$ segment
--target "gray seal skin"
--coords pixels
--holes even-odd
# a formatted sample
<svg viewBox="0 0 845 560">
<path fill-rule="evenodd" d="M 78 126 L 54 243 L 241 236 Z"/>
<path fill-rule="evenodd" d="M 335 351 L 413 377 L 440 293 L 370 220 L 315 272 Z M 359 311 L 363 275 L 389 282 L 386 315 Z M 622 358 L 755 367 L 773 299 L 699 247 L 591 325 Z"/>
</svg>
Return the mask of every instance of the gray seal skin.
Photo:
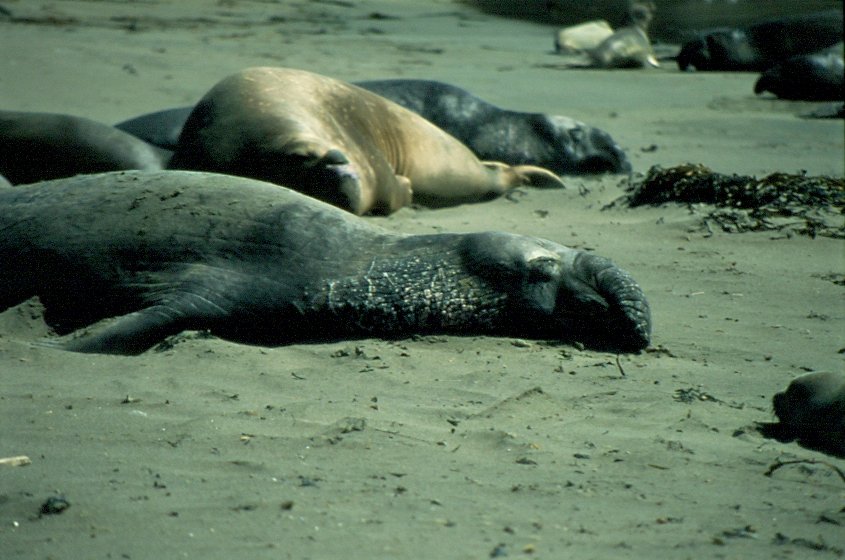
<svg viewBox="0 0 845 560">
<path fill-rule="evenodd" d="M 117 128 L 160 148 L 171 151 L 175 151 L 183 127 L 193 109 L 193 106 L 186 106 L 167 109 L 144 114 L 125 120 L 114 125 Z"/>
<path fill-rule="evenodd" d="M 843 16 L 841 9 L 762 22 L 743 29 L 727 28 L 712 30 L 695 39 L 684 44 L 676 60 L 681 71 L 692 67 L 699 70 L 726 71 L 764 71 L 779 62 L 795 56 L 814 53 L 830 47 L 842 41 Z"/>
<path fill-rule="evenodd" d="M 177 171 L 147 172 L 130 171 L 88 175 L 0 190 L 0 311 L 37 295 L 45 308 L 45 320 L 60 335 L 94 325 L 78 338 L 56 339 L 55 346 L 78 352 L 138 354 L 182 330 L 203 330 L 232 341 L 264 345 L 370 337 L 401 338 L 417 333 L 486 334 L 583 342 L 590 347 L 619 352 L 636 352 L 649 344 L 651 322 L 648 304 L 637 282 L 605 258 L 540 239 L 499 232 L 458 234 L 406 235 L 391 232 L 330 205 L 279 186 L 233 176 Z M 115 318 L 106 324 L 93 325 L 104 318 Z"/>
<path fill-rule="evenodd" d="M 773 409 L 780 422 L 762 424 L 761 430 L 764 435 L 785 442 L 797 441 L 805 447 L 845 458 L 845 375 L 840 373 L 822 372 L 813 372 L 794 379 L 784 391 L 773 396 Z"/>
<path fill-rule="evenodd" d="M 23 184 L 81 174 L 133 169 L 148 170 L 158 170 L 164 168 L 171 154 L 111 126 L 78 116 L 48 113 L 0 111 L 0 172 L 13 184 Z"/>
<path fill-rule="evenodd" d="M 543 167 L 563 175 L 575 175 L 605 173 L 628 173 L 632 169 L 628 158 L 608 133 L 567 117 L 537 113 L 517 112 L 499 108 L 458 87 L 438 81 L 399 79 L 355 82 L 359 86 L 391 100 L 424 117 L 468 146 L 480 159 L 502 161 L 512 165 L 525 164 Z"/>
<path fill-rule="evenodd" d="M 198 102 L 185 124 L 169 168 L 236 174 L 284 185 L 358 214 L 375 213 L 388 214 L 412 202 L 433 207 L 489 200 L 522 185 L 544 188 L 563 188 L 563 183 L 555 173 L 541 167 L 481 161 L 462 143 L 417 114 L 389 100 L 354 85 L 307 71 L 276 67 L 258 67 L 242 70 L 220 81 Z"/>
<path fill-rule="evenodd" d="M 792 57 L 766 70 L 758 79 L 754 87 L 755 94 L 770 92 L 780 99 L 814 101 L 833 101 L 845 99 L 845 65 L 841 54 L 831 52 Z"/>
<path fill-rule="evenodd" d="M 12 185 L 4 176 L 0 175 L 0 189 L 5 188 L 11 187 Z"/>
<path fill-rule="evenodd" d="M 625 153 L 607 132 L 564 116 L 512 111 L 500 108 L 458 87 L 438 81 L 406 79 L 353 82 L 358 86 L 388 99 L 424 117 L 462 142 L 480 159 L 498 161 L 513 165 L 534 165 L 546 168 L 563 175 L 578 175 L 604 173 L 630 173 L 631 165 Z M 142 115 L 119 123 L 115 126 L 162 148 L 175 151 L 182 128 L 194 107 L 180 107 Z"/>
</svg>

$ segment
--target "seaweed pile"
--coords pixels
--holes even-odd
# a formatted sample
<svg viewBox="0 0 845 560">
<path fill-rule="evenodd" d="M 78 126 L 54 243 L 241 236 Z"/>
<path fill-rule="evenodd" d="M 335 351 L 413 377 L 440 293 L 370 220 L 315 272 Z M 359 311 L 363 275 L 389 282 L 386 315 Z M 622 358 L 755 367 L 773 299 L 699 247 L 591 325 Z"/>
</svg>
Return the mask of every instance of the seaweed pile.
<svg viewBox="0 0 845 560">
<path fill-rule="evenodd" d="M 729 175 L 714 172 L 702 164 L 685 164 L 668 168 L 653 166 L 640 182 L 632 182 L 624 199 L 627 206 L 656 205 L 671 202 L 714 205 L 716 208 L 705 211 L 704 226 L 709 228 L 709 222 L 713 222 L 727 232 L 774 230 L 798 233 L 814 237 L 818 235 L 845 239 L 845 179 L 823 176 L 809 176 L 803 174 L 774 173 L 759 179 L 753 176 Z"/>
</svg>

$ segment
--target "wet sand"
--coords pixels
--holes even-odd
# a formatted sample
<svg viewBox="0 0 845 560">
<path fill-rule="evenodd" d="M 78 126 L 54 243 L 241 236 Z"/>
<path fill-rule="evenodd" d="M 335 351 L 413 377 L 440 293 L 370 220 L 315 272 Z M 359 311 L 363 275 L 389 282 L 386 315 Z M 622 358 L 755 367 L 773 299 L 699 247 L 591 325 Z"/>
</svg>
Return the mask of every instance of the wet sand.
<svg viewBox="0 0 845 560">
<path fill-rule="evenodd" d="M 617 356 L 557 344 L 508 338 L 428 336 L 399 341 L 366 340 L 269 348 L 240 345 L 188 333 L 168 348 L 132 358 L 66 353 L 33 344 L 48 333 L 36 301 L 0 313 L 0 457 L 28 455 L 29 467 L 0 467 L 0 555 L 4 558 L 749 558 L 835 558 L 845 556 L 845 483 L 822 463 L 790 465 L 764 476 L 777 460 L 815 459 L 845 468 L 845 461 L 761 437 L 753 424 L 772 420 L 771 396 L 805 371 L 843 370 L 845 256 L 842 239 L 793 235 L 786 230 L 731 234 L 701 225 L 705 207 L 602 208 L 624 193 L 625 177 L 566 178 L 566 190 L 522 190 L 516 197 L 446 209 L 404 209 L 389 217 L 366 218 L 401 232 L 504 230 L 546 238 L 608 256 L 636 277 L 650 298 L 655 324 L 653 346 L 642 354 Z M 488 16 L 463 3 L 371 0 L 278 3 L 255 1 L 33 1 L 1 2 L 16 19 L 0 22 L 0 101 L 5 109 L 65 112 L 113 123 L 145 112 L 193 103 L 217 80 L 246 66 L 275 65 L 301 68 L 351 80 L 408 77 L 449 81 L 503 107 L 567 115 L 607 130 L 626 149 L 638 174 L 657 164 L 703 163 L 717 172 L 762 175 L 777 171 L 843 176 L 843 120 L 800 120 L 815 104 L 754 97 L 754 74 L 680 73 L 669 63 L 650 71 L 572 70 L 551 50 L 555 27 Z M 60 494 L 71 504 L 62 514 L 38 516 L 42 502 Z"/>
</svg>

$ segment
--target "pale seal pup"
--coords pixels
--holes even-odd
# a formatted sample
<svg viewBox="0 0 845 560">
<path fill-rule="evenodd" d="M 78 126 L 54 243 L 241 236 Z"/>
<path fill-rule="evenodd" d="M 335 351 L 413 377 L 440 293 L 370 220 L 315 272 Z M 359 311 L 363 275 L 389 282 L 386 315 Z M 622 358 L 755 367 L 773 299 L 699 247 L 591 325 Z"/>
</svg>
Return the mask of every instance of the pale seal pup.
<svg viewBox="0 0 845 560">
<path fill-rule="evenodd" d="M 658 67 L 659 63 L 653 50 L 648 34 L 648 28 L 653 18 L 655 7 L 653 3 L 632 3 L 629 12 L 629 23 L 606 38 L 597 46 L 586 51 L 594 67 L 609 69 L 616 68 L 627 68 Z"/>
<path fill-rule="evenodd" d="M 555 37 L 555 52 L 562 54 L 574 54 L 595 48 L 604 40 L 613 34 L 613 30 L 609 24 L 603 20 L 594 20 L 571 26 L 560 29 Z"/>
<path fill-rule="evenodd" d="M 0 311 L 38 295 L 45 308 L 45 320 L 60 334 L 72 333 L 109 317 L 115 320 L 88 328 L 80 337 L 56 341 L 56 347 L 82 352 L 137 354 L 184 330 L 206 330 L 222 338 L 251 344 L 274 345 L 303 341 L 372 337 L 398 338 L 420 333 L 484 334 L 573 341 L 612 351 L 633 353 L 649 345 L 651 316 L 644 294 L 632 277 L 603 257 L 541 239 L 499 232 L 405 235 L 392 232 L 335 207 L 280 186 L 239 177 L 183 171 L 129 172 L 88 175 L 0 190 Z"/>
<path fill-rule="evenodd" d="M 22 184 L 88 173 L 134 169 L 157 170 L 165 166 L 170 154 L 112 126 L 77 116 L 52 113 L 0 111 L 0 172 L 13 184 Z"/>
<path fill-rule="evenodd" d="M 511 166 L 498 162 L 482 162 L 463 144 L 419 115 L 360 87 L 311 72 L 286 68 L 260 67 L 247 69 L 226 78 L 213 87 L 194 108 L 183 129 L 169 168 L 220 172 L 250 177 L 284 185 L 357 213 L 390 213 L 413 202 L 433 207 L 492 199 L 517 186 L 560 187 L 564 185 L 553 172 L 534 166 Z"/>
</svg>

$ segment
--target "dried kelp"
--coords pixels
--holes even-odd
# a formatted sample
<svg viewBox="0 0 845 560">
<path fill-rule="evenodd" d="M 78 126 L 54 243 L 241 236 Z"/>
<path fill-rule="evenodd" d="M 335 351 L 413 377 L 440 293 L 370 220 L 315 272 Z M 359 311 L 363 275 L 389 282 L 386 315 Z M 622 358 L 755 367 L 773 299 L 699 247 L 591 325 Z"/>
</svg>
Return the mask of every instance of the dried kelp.
<svg viewBox="0 0 845 560">
<path fill-rule="evenodd" d="M 845 239 L 845 179 L 825 176 L 809 176 L 805 174 L 774 173 L 759 179 L 753 176 L 729 175 L 714 172 L 701 164 L 685 164 L 669 168 L 653 166 L 641 181 L 631 183 L 624 201 L 628 206 L 655 205 L 671 202 L 714 205 L 718 207 L 705 212 L 704 226 L 709 228 L 709 222 L 715 223 L 725 231 L 734 232 L 765 230 L 783 230 L 812 236 L 820 235 Z"/>
</svg>

